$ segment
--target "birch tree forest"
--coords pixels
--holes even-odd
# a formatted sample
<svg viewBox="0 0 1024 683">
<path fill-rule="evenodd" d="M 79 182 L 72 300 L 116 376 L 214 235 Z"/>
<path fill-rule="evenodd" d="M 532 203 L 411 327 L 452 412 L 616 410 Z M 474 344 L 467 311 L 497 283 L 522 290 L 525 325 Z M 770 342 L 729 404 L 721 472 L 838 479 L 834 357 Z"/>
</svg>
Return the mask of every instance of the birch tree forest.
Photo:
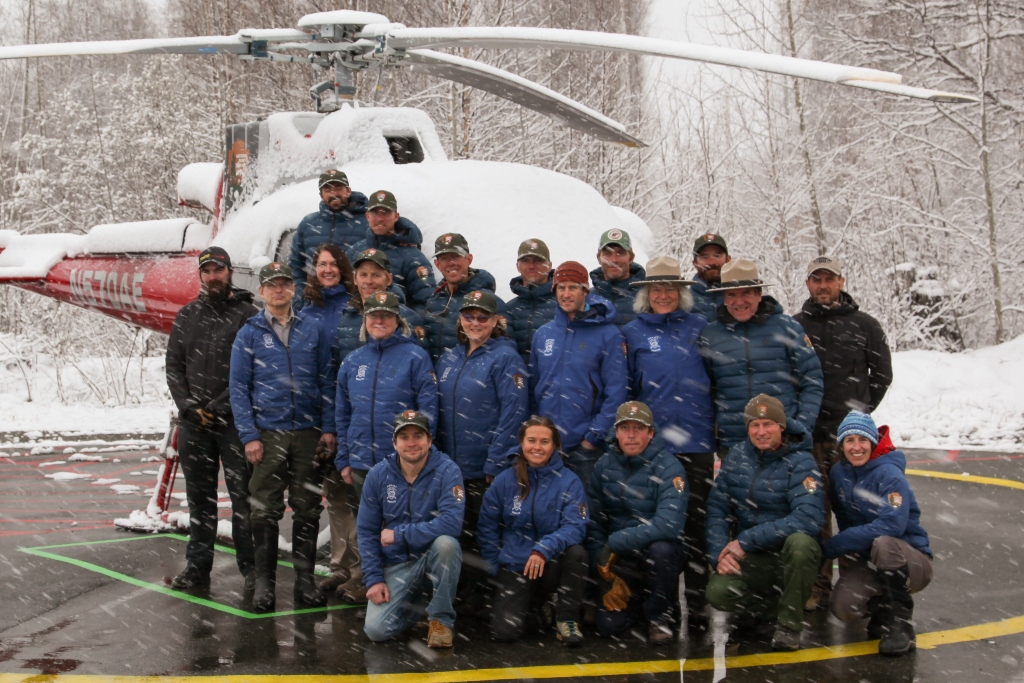
<svg viewBox="0 0 1024 683">
<path fill-rule="evenodd" d="M 717 44 L 897 71 L 911 83 L 975 95 L 978 105 L 936 104 L 769 75 L 701 67 L 683 87 L 663 88 L 654 77 L 658 60 L 613 54 L 542 51 L 459 51 L 553 88 L 627 125 L 649 147 L 633 150 L 600 143 L 539 115 L 482 92 L 406 72 L 361 75 L 357 98 L 365 103 L 422 108 L 434 119 L 450 157 L 512 161 L 545 167 L 580 178 L 647 221 L 658 239 L 658 250 L 689 262 L 693 238 L 708 231 L 725 235 L 733 255 L 754 258 L 788 313 L 805 300 L 805 265 L 818 254 L 838 255 L 847 265 L 847 288 L 864 309 L 881 320 L 895 349 L 963 350 L 1006 341 L 1024 332 L 1024 152 L 1023 5 L 1017 0 L 775 0 L 711 3 L 704 18 Z M 188 162 L 222 160 L 223 127 L 279 111 L 309 110 L 309 66 L 241 62 L 229 57 L 130 57 L 14 59 L 0 64 L 0 228 L 24 233 L 82 232 L 95 224 L 183 216 L 176 200 L 175 175 Z M 146 4 L 137 0 L 11 0 L 0 5 L 0 39 L 4 44 L 225 34 L 249 27 L 292 27 L 303 14 L 334 9 L 372 10 L 409 26 L 519 25 L 644 34 L 648 0 L 340 0 L 336 5 L 317 0 L 171 0 Z M 161 337 L 8 287 L 0 289 L 0 335 L 10 343 L 70 355 L 160 355 Z"/>
</svg>

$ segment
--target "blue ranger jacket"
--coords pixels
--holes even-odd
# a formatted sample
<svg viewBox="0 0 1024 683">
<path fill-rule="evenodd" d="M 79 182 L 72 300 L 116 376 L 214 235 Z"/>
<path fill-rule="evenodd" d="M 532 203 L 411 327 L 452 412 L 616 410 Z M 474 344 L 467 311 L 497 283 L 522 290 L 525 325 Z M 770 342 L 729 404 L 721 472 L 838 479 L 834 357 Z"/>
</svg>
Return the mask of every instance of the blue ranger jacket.
<svg viewBox="0 0 1024 683">
<path fill-rule="evenodd" d="M 510 281 L 510 289 L 516 296 L 506 304 L 506 316 L 510 335 L 515 339 L 518 350 L 525 363 L 529 365 L 532 339 L 537 329 L 553 319 L 558 306 L 557 301 L 552 289 L 553 270 L 547 282 L 541 285 L 533 286 L 525 285 L 521 276 L 514 278 Z"/>
<path fill-rule="evenodd" d="M 880 440 L 871 460 L 859 467 L 854 467 L 844 458 L 831 468 L 828 494 L 838 521 L 840 532 L 825 543 L 823 549 L 826 558 L 835 558 L 843 555 L 858 554 L 869 558 L 873 541 L 878 537 L 887 536 L 900 539 L 928 556 L 932 556 L 928 535 L 920 523 L 921 510 L 905 475 L 906 459 L 903 452 L 894 448 L 889 440 L 888 427 L 879 427 Z"/>
<path fill-rule="evenodd" d="M 316 321 L 331 341 L 332 359 L 335 369 L 334 373 L 335 378 L 342 359 L 341 350 L 341 340 L 339 332 L 339 323 L 342 312 L 349 304 L 352 298 L 343 284 L 321 289 L 323 305 L 317 305 L 303 298 L 301 310 L 307 317 Z"/>
<path fill-rule="evenodd" d="M 352 299 L 339 315 L 337 333 L 338 356 L 342 360 L 355 350 L 362 347 L 366 342 L 360 340 L 360 333 L 364 324 L 364 315 L 356 300 Z M 399 304 L 400 317 L 409 324 L 409 335 L 418 347 L 429 351 L 426 322 L 420 314 L 407 306 Z M 403 335 L 403 330 L 399 329 L 398 333 Z"/>
<path fill-rule="evenodd" d="M 264 311 L 260 311 L 247 320 L 236 336 L 231 352 L 229 390 L 234 421 L 243 444 L 260 439 L 259 430 L 275 430 L 286 431 L 317 428 L 326 433 L 335 433 L 331 370 L 331 340 L 318 323 L 301 312 L 295 315 L 289 334 L 288 347 L 283 344 L 266 320 Z"/>
<path fill-rule="evenodd" d="M 604 277 L 602 269 L 598 268 L 590 272 L 594 292 L 608 300 L 613 304 L 617 312 L 615 324 L 621 328 L 636 318 L 633 306 L 636 290 L 628 285 L 646 278 L 646 270 L 637 263 L 632 263 L 630 267 L 629 278 L 622 280 L 607 281 Z"/>
<path fill-rule="evenodd" d="M 721 551 L 734 537 L 746 553 L 781 549 L 789 535 L 799 531 L 818 539 L 822 528 L 824 516 L 824 496 L 820 475 L 813 456 L 801 447 L 785 442 L 776 450 L 766 452 L 755 448 L 749 438 L 732 448 L 723 462 L 707 502 L 706 534 L 708 559 L 715 568 Z"/>
<path fill-rule="evenodd" d="M 307 276 L 312 270 L 312 260 L 317 248 L 324 243 L 337 244 L 345 253 L 356 242 L 364 238 L 369 227 L 366 218 L 367 197 L 361 193 L 352 191 L 347 207 L 338 212 L 332 211 L 326 203 L 320 202 L 318 211 L 307 215 L 299 223 L 293 236 L 288 264 L 295 278 L 296 292 L 296 300 L 301 299 Z"/>
<path fill-rule="evenodd" d="M 696 283 L 689 287 L 694 300 L 692 312 L 701 316 L 709 323 L 717 321 L 717 313 L 718 307 L 724 303 L 724 295 L 722 292 L 712 293 L 708 293 L 709 284 L 700 278 L 696 273 L 690 279 Z"/>
<path fill-rule="evenodd" d="M 575 474 L 565 466 L 559 453 L 554 453 L 546 466 L 527 468 L 530 490 L 525 500 L 521 499 L 515 466 L 508 468 L 497 477 L 485 493 L 478 522 L 480 552 L 491 574 L 496 575 L 500 566 L 520 574 L 532 552 L 538 552 L 547 560 L 557 559 L 568 547 L 584 543 L 589 515 L 583 484 Z"/>
<path fill-rule="evenodd" d="M 401 216 L 396 223 L 394 234 L 382 237 L 376 235 L 368 228 L 364 237 L 347 250 L 348 259 L 354 263 L 360 253 L 366 249 L 373 248 L 386 252 L 389 260 L 394 284 L 403 290 L 407 301 L 413 307 L 423 307 L 436 287 L 433 269 L 430 262 L 421 250 L 422 234 L 418 227 L 411 221 Z"/>
<path fill-rule="evenodd" d="M 432 446 L 425 465 L 412 484 L 408 483 L 401 471 L 397 454 L 393 452 L 369 471 L 365 479 L 357 517 L 357 534 L 359 550 L 362 560 L 363 582 L 367 588 L 384 581 L 384 568 L 418 559 L 439 536 L 448 536 L 458 540 L 463 525 L 465 506 L 465 494 L 462 477 L 457 466 L 444 454 Z M 395 542 L 387 547 L 380 545 L 380 534 L 385 528 L 394 531 Z"/>
<path fill-rule="evenodd" d="M 564 451 L 577 447 L 584 439 L 601 449 L 609 436 L 617 408 L 628 399 L 624 338 L 614 324 L 616 312 L 611 303 L 602 297 L 590 293 L 587 298 L 587 308 L 570 321 L 563 309 L 557 308 L 555 319 L 539 328 L 532 341 L 530 382 L 533 404 L 539 414 L 552 420 L 560 431 Z"/>
<path fill-rule="evenodd" d="M 596 556 L 606 544 L 618 555 L 642 551 L 655 541 L 682 539 L 687 516 L 689 489 L 684 469 L 677 459 L 665 449 L 661 435 L 657 431 L 645 451 L 636 456 L 625 456 L 614 439 L 610 450 L 598 460 L 587 488 L 588 498 L 591 504 L 591 520 L 588 532 L 588 546 L 592 556 Z"/>
<path fill-rule="evenodd" d="M 338 374 L 336 401 L 336 420 L 338 432 L 338 447 L 335 463 L 339 471 L 347 466 L 367 472 L 393 450 L 393 422 L 396 415 L 407 410 L 419 410 L 429 419 L 432 431 L 436 431 L 438 400 L 436 382 L 429 356 L 410 339 L 397 332 L 382 340 L 371 340 L 345 357 Z"/>
<path fill-rule="evenodd" d="M 517 435 L 519 427 L 528 416 L 528 396 L 526 367 L 509 339 L 501 337 L 490 339 L 467 357 L 468 344 L 460 344 L 444 353 L 436 366 L 440 399 L 440 417 L 438 425 L 439 447 L 457 463 L 467 481 L 483 479 L 485 475 L 497 476 L 507 464 L 507 456 L 517 448 Z"/>
<path fill-rule="evenodd" d="M 764 296 L 754 317 L 744 323 L 739 323 L 722 307 L 717 321 L 708 325 L 701 334 L 701 348 L 712 384 L 717 412 L 718 436 L 721 448 L 730 448 L 747 440 L 743 411 L 749 400 L 762 393 L 775 397 L 783 403 L 787 417 L 787 434 L 805 434 L 808 448 L 824 392 L 824 381 L 819 359 L 803 329 L 795 320 L 783 314 L 781 305 L 772 297 Z"/>
<path fill-rule="evenodd" d="M 445 351 L 457 345 L 456 328 L 460 308 L 465 295 L 473 291 L 482 290 L 495 291 L 496 283 L 490 272 L 470 268 L 467 280 L 456 287 L 455 292 L 450 292 L 444 279 L 436 288 L 426 303 L 423 312 L 428 324 L 428 335 L 431 347 L 431 358 L 436 362 Z M 498 315 L 505 315 L 505 303 L 497 297 Z"/>
<path fill-rule="evenodd" d="M 714 411 L 711 393 L 711 386 L 700 350 L 699 335 L 707 323 L 700 315 L 678 310 L 668 314 L 642 313 L 622 330 L 626 340 L 628 369 L 631 380 L 631 398 L 645 403 L 651 409 L 669 450 L 674 453 L 706 453 L 714 451 Z"/>
</svg>

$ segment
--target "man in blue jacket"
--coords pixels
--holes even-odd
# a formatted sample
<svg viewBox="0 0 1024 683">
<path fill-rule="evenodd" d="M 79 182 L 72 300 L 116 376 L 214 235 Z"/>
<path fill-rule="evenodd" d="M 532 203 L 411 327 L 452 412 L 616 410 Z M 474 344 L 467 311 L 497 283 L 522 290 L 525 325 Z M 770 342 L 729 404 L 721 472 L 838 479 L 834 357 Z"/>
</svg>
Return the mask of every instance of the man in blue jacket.
<svg viewBox="0 0 1024 683">
<path fill-rule="evenodd" d="M 460 573 L 462 556 L 458 538 L 463 524 L 465 495 L 461 473 L 455 463 L 432 445 L 431 428 L 426 416 L 416 411 L 404 411 L 394 419 L 394 453 L 378 464 L 367 474 L 357 520 L 359 545 L 368 600 L 364 631 L 372 641 L 379 642 L 394 638 L 417 621 L 424 610 L 421 594 L 430 593 L 425 609 L 429 622 L 427 644 L 431 648 L 451 648 L 456 614 L 453 603 Z"/>
<path fill-rule="evenodd" d="M 615 323 L 620 328 L 632 321 L 636 315 L 632 307 L 636 290 L 629 285 L 644 279 L 646 274 L 645 269 L 634 261 L 635 255 L 632 249 L 630 235 L 621 229 L 610 229 L 601 235 L 597 257 L 600 267 L 590 272 L 595 292 L 611 302 L 617 311 Z"/>
<path fill-rule="evenodd" d="M 600 459 L 588 483 L 588 496 L 591 502 L 591 522 L 588 534 L 588 543 L 601 579 L 602 604 L 598 614 L 598 628 L 604 636 L 621 634 L 642 616 L 647 623 L 649 640 L 653 645 L 671 642 L 678 609 L 678 577 L 685 554 L 682 540 L 687 514 L 689 489 L 683 467 L 665 448 L 649 407 L 638 401 L 628 401 L 619 407 L 615 416 L 615 435 L 611 450 Z"/>
<path fill-rule="evenodd" d="M 803 607 L 811 593 L 822 553 L 818 540 L 823 522 L 824 497 L 820 474 L 808 447 L 785 439 L 787 416 L 781 401 L 763 393 L 749 401 L 743 413 L 749 438 L 733 447 L 725 459 L 708 500 L 706 526 L 708 559 L 714 571 L 707 588 L 707 601 L 716 609 L 741 614 L 740 628 L 756 626 L 758 621 L 777 611 L 777 624 L 772 643 L 774 650 L 799 650 L 803 623 Z"/>
<path fill-rule="evenodd" d="M 298 225 L 292 239 L 289 261 L 289 266 L 296 279 L 296 298 L 301 299 L 308 274 L 312 271 L 314 253 L 321 244 L 328 242 L 340 246 L 342 250 L 347 252 L 353 244 L 366 236 L 368 225 L 365 214 L 367 199 L 362 193 L 352 191 L 346 173 L 336 169 L 329 169 L 321 174 L 317 185 L 321 200 L 318 211 L 304 217 Z"/>
<path fill-rule="evenodd" d="M 694 300 L 693 312 L 699 314 L 709 323 L 716 321 L 718 308 L 724 301 L 721 291 L 709 293 L 709 288 L 715 288 L 720 284 L 722 268 L 731 260 L 726 242 L 722 236 L 714 233 L 707 233 L 695 239 L 693 247 L 693 263 L 696 273 L 691 290 Z"/>
<path fill-rule="evenodd" d="M 480 290 L 495 291 L 496 285 L 494 277 L 486 270 L 472 268 L 473 256 L 470 252 L 468 243 L 463 235 L 456 233 L 446 233 L 435 239 L 434 252 L 434 263 L 443 278 L 426 303 L 424 313 L 428 323 L 428 334 L 431 346 L 431 358 L 435 363 L 444 352 L 458 344 L 456 327 L 463 298 L 471 291 Z M 501 299 L 496 297 L 499 315 L 505 316 L 505 304 Z"/>
<path fill-rule="evenodd" d="M 553 320 L 539 328 L 532 341 L 530 383 L 531 393 L 537 413 L 552 420 L 560 431 L 567 466 L 585 482 L 589 480 L 591 471 L 603 451 L 614 421 L 615 411 L 628 397 L 624 338 L 614 324 L 616 311 L 607 299 L 589 293 L 588 273 L 581 263 L 570 261 L 562 264 L 555 270 L 553 281 L 559 307 Z"/>
<path fill-rule="evenodd" d="M 717 320 L 705 327 L 700 336 L 701 351 L 704 356 L 717 410 L 718 451 L 721 458 L 734 446 L 747 440 L 744 408 L 755 395 L 763 393 L 781 400 L 787 416 L 787 433 L 805 438 L 807 448 L 811 449 L 811 436 L 823 397 L 824 383 L 820 361 L 802 327 L 790 317 L 783 314 L 781 305 L 773 297 L 761 295 L 766 284 L 760 279 L 756 265 L 750 260 L 736 259 L 723 268 L 720 286 L 708 292 L 723 292 L 725 304 L 719 308 Z"/>
<path fill-rule="evenodd" d="M 549 249 L 543 241 L 538 239 L 527 239 L 520 244 L 517 257 L 517 269 L 520 275 L 510 281 L 510 288 L 516 296 L 506 304 L 506 316 L 510 334 L 516 342 L 519 353 L 525 363 L 530 365 L 530 350 L 533 337 L 538 328 L 553 319 L 558 305 L 554 294 Z"/>
<path fill-rule="evenodd" d="M 289 267 L 275 262 L 261 268 L 259 293 L 267 307 L 249 319 L 236 336 L 231 353 L 229 391 L 234 420 L 248 461 L 254 466 L 250 482 L 256 582 L 253 606 L 256 611 L 269 611 L 274 607 L 278 545 L 278 524 L 285 512 L 284 490 L 293 513 L 292 533 L 296 604 L 321 607 L 326 600 L 312 579 L 321 510 L 321 475 L 313 456 L 329 458 L 336 446 L 334 419 L 331 339 L 316 320 L 293 312 L 294 282 Z"/>
<path fill-rule="evenodd" d="M 347 250 L 348 258 L 354 263 L 362 252 L 371 248 L 387 252 L 395 285 L 401 289 L 409 306 L 423 307 L 436 287 L 433 271 L 429 262 L 421 250 L 422 235 L 419 229 L 412 221 L 399 215 L 396 197 L 390 191 L 380 190 L 371 194 L 366 215 L 369 226 L 366 236 Z"/>
</svg>

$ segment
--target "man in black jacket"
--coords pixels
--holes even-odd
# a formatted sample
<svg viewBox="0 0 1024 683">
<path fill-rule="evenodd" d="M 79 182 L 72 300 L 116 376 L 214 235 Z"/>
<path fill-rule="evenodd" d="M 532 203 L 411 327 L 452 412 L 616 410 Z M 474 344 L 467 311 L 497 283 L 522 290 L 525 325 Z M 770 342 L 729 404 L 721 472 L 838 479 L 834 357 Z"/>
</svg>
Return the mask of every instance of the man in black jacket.
<svg viewBox="0 0 1024 683">
<path fill-rule="evenodd" d="M 172 580 L 172 588 L 189 589 L 208 585 L 213 562 L 218 512 L 217 501 L 218 471 L 223 463 L 226 484 L 232 503 L 232 534 L 238 566 L 243 575 L 245 591 L 254 590 L 254 554 L 250 523 L 249 479 L 250 472 L 233 419 L 228 390 L 230 357 L 235 336 L 246 320 L 257 312 L 249 292 L 231 286 L 231 258 L 221 247 L 209 247 L 199 256 L 199 268 L 202 290 L 198 299 L 184 306 L 176 316 L 167 345 L 166 360 L 167 383 L 179 412 L 178 450 L 186 484 L 186 492 L 190 515 L 190 538 L 186 552 L 187 567 Z"/>
<path fill-rule="evenodd" d="M 892 380 L 891 356 L 885 335 L 878 321 L 859 309 L 858 305 L 844 289 L 845 282 L 840 261 L 834 257 L 820 256 L 808 265 L 806 283 L 810 296 L 794 318 L 803 326 L 820 360 L 824 376 L 824 397 L 813 434 L 813 452 L 823 479 L 823 486 L 827 491 L 829 470 L 838 458 L 836 451 L 836 432 L 843 418 L 852 410 L 870 413 L 880 404 Z M 806 608 L 812 610 L 827 604 L 831 594 L 832 582 L 832 561 L 827 561 L 823 567 Z M 822 542 L 832 537 L 831 512 L 826 498 Z"/>
</svg>

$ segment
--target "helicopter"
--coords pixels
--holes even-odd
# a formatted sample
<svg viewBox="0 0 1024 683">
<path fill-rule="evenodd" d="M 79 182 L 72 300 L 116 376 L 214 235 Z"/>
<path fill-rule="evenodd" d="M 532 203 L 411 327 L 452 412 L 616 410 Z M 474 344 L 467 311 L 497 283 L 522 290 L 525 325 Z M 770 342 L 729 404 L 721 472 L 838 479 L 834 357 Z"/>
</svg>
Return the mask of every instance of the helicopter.
<svg viewBox="0 0 1024 683">
<path fill-rule="evenodd" d="M 609 228 L 624 229 L 632 235 L 639 261 L 645 258 L 654 241 L 649 227 L 631 211 L 610 205 L 594 188 L 570 176 L 521 164 L 470 160 L 449 161 L 431 119 L 418 109 L 364 106 L 355 101 L 354 75 L 364 70 L 406 68 L 487 91 L 555 119 L 602 142 L 637 147 L 645 144 L 618 122 L 555 91 L 504 70 L 434 48 L 597 50 L 673 58 L 762 71 L 937 102 L 966 103 L 978 101 L 971 96 L 904 85 L 898 73 L 776 55 L 629 35 L 546 28 L 500 27 L 408 28 L 376 13 L 337 9 L 303 16 L 295 29 L 243 29 L 235 35 L 0 46 L 0 59 L 127 54 L 235 55 L 241 60 L 312 64 L 331 76 L 309 89 L 316 111 L 281 113 L 226 128 L 223 162 L 190 164 L 180 170 L 177 187 L 180 205 L 209 210 L 210 222 L 181 218 L 93 226 L 84 234 L 20 234 L 0 230 L 0 282 L 99 312 L 150 330 L 168 333 L 178 310 L 200 293 L 196 255 L 211 244 L 226 248 L 234 263 L 234 285 L 256 292 L 256 274 L 267 262 L 287 260 L 294 226 L 319 205 L 316 178 L 326 168 L 344 169 L 354 189 L 389 189 L 398 197 L 401 213 L 416 221 L 427 243 L 445 232 L 459 232 L 491 253 L 512 254 L 523 237 L 542 235 L 554 253 L 569 253 Z M 457 212 L 439 210 L 436 200 L 453 188 L 472 200 L 461 203 Z M 501 283 L 513 275 L 513 258 L 489 265 Z M 537 207 L 572 206 L 574 211 L 558 213 L 523 206 L 522 196 L 532 196 Z M 517 231 L 494 221 L 494 216 L 516 215 Z M 519 234 L 528 225 L 532 235 Z"/>
</svg>

